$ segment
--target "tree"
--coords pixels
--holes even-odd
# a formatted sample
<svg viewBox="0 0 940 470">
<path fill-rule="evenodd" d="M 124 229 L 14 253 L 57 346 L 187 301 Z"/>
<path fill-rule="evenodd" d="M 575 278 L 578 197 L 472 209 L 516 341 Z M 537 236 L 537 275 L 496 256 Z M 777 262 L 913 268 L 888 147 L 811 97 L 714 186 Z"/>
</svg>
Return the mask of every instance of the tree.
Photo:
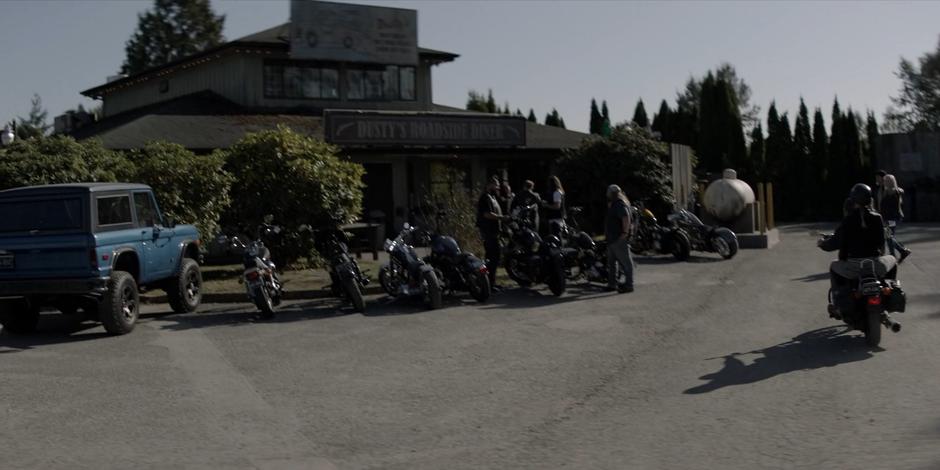
<svg viewBox="0 0 940 470">
<path fill-rule="evenodd" d="M 468 93 L 468 101 L 467 99 L 466 109 L 470 111 L 483 112 L 488 112 L 488 109 L 486 99 L 482 94 L 474 90 L 469 90 Z"/>
<path fill-rule="evenodd" d="M 41 98 L 38 94 L 34 94 L 31 100 L 31 108 L 27 118 L 19 117 L 19 122 L 16 127 L 16 132 L 17 138 L 23 139 L 36 138 L 40 138 L 46 135 L 51 126 L 47 124 L 48 111 L 43 108 Z"/>
<path fill-rule="evenodd" d="M 810 216 L 816 217 L 832 215 L 833 201 L 826 200 L 831 194 L 825 190 L 829 183 L 829 141 L 822 112 L 818 107 L 814 113 L 810 163 L 811 184 L 807 187 L 808 193 L 808 200 L 815 202 L 810 205 Z"/>
<path fill-rule="evenodd" d="M 632 121 L 636 126 L 643 128 L 647 128 L 650 124 L 642 99 L 639 99 L 636 105 Z"/>
<path fill-rule="evenodd" d="M 865 152 L 869 170 L 875 170 L 879 169 L 877 150 L 879 134 L 879 127 L 873 112 L 870 111 L 867 113 L 866 126 Z"/>
<path fill-rule="evenodd" d="M 299 134 L 285 126 L 278 129 L 249 134 L 226 151 L 228 169 L 236 177 L 231 191 L 233 203 L 226 216 L 226 220 L 242 224 L 245 229 L 252 230 L 263 222 L 268 213 L 283 229 L 279 243 L 272 251 L 288 264 L 313 254 L 313 241 L 308 229 L 329 228 L 351 222 L 357 218 L 361 209 L 364 170 L 362 166 L 339 157 L 339 148 L 319 140 Z"/>
<path fill-rule="evenodd" d="M 563 175 L 570 206 L 583 206 L 586 229 L 596 232 L 601 230 L 606 210 L 606 202 L 603 188 L 611 183 L 620 185 L 631 200 L 645 200 L 650 209 L 662 215 L 671 211 L 673 200 L 671 174 L 666 163 L 670 159 L 668 145 L 653 138 L 647 130 L 624 125 L 620 125 L 614 128 L 610 137 L 592 136 L 584 140 L 579 148 L 566 151 L 558 162 L 559 174 Z"/>
<path fill-rule="evenodd" d="M 601 130 L 600 134 L 606 137 L 610 136 L 612 132 L 612 127 L 608 107 L 605 99 L 602 103 L 602 109 L 601 113 L 602 123 Z"/>
<path fill-rule="evenodd" d="M 714 71 L 710 71 L 716 80 L 722 80 L 728 83 L 734 91 L 744 129 L 750 129 L 759 122 L 760 107 L 750 104 L 751 90 L 748 84 L 738 76 L 735 68 L 729 63 L 722 63 Z M 685 88 L 677 97 L 677 107 L 687 112 L 695 112 L 700 99 L 701 87 L 704 78 L 700 79 L 690 77 L 686 84 Z"/>
<path fill-rule="evenodd" d="M 758 123 L 751 132 L 751 139 L 749 151 L 749 160 L 753 168 L 750 175 L 746 175 L 743 179 L 748 180 L 753 184 L 756 183 L 766 181 L 765 158 L 765 144 L 763 131 L 761 125 Z"/>
<path fill-rule="evenodd" d="M 651 126 L 652 131 L 659 134 L 661 140 L 668 142 L 671 142 L 672 118 L 673 113 L 666 100 L 662 100 L 659 110 L 654 116 Z"/>
<path fill-rule="evenodd" d="M 121 69 L 122 73 L 135 74 L 199 52 L 221 44 L 224 40 L 222 32 L 224 27 L 225 15 L 215 15 L 208 0 L 154 0 L 153 9 L 138 15 L 138 27 L 126 44 L 126 58 Z"/>
<path fill-rule="evenodd" d="M 601 116 L 608 124 L 609 125 L 611 121 L 608 106 L 605 99 L 602 101 Z"/>
<path fill-rule="evenodd" d="M 550 126 L 565 128 L 565 124 L 563 118 L 561 118 L 557 110 L 553 108 L 551 113 L 547 113 L 545 120 L 545 125 Z"/>
<path fill-rule="evenodd" d="M 901 81 L 901 87 L 897 96 L 891 98 L 892 103 L 885 115 L 886 122 L 889 128 L 896 131 L 905 132 L 913 130 L 940 130 L 940 41 L 938 41 L 937 48 L 934 52 L 928 52 L 921 56 L 915 64 L 902 57 L 896 74 Z"/>
<path fill-rule="evenodd" d="M 812 132 L 807 108 L 801 96 L 799 110 L 794 129 L 792 153 L 785 183 L 789 193 L 794 195 L 801 191 L 805 191 L 813 185 L 818 183 L 818 179 L 811 172 Z M 798 218 L 804 218 L 808 215 L 810 206 L 816 203 L 815 199 L 807 198 L 794 198 L 794 216 Z"/>
<path fill-rule="evenodd" d="M 488 89 L 488 95 L 486 103 L 486 112 L 495 114 L 499 112 L 498 106 L 496 104 L 493 94 L 492 89 Z"/>
<path fill-rule="evenodd" d="M 714 77 L 710 72 L 701 85 L 698 119 L 699 138 L 696 148 L 696 154 L 700 160 L 699 168 L 709 172 L 717 173 L 728 167 L 734 167 L 744 174 L 754 171 L 748 159 L 748 155 L 739 113 L 734 92 L 729 83 Z"/>
<path fill-rule="evenodd" d="M 529 113 L 527 117 L 527 121 L 534 123 L 537 123 L 537 118 L 532 108 L 531 107 Z"/>
<path fill-rule="evenodd" d="M 592 134 L 600 134 L 602 125 L 602 117 L 597 105 L 596 100 L 592 97 L 590 110 L 589 133 Z"/>
</svg>

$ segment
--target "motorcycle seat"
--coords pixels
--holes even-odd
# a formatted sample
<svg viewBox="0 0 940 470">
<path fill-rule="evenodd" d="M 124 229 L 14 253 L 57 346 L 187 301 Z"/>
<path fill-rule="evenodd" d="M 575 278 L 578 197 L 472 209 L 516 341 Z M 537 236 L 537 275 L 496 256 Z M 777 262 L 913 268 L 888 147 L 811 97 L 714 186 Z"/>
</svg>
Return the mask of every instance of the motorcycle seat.
<svg viewBox="0 0 940 470">
<path fill-rule="evenodd" d="M 852 280 L 871 274 L 873 268 L 877 278 L 882 279 L 892 270 L 897 266 L 897 261 L 895 257 L 889 255 L 875 258 L 855 258 L 843 261 L 839 260 L 833 261 L 830 266 L 830 269 L 841 277 Z"/>
</svg>

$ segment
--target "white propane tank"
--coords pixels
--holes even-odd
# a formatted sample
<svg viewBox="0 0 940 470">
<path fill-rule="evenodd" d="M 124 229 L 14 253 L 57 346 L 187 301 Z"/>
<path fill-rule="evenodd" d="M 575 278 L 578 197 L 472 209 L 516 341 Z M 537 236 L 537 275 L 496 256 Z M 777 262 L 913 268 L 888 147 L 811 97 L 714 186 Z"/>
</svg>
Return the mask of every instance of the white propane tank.
<svg viewBox="0 0 940 470">
<path fill-rule="evenodd" d="M 723 222 L 732 222 L 744 211 L 747 205 L 755 202 L 754 192 L 746 182 L 737 179 L 735 169 L 724 169 L 722 178 L 711 183 L 707 188 L 704 195 L 704 207 L 708 213 Z"/>
</svg>

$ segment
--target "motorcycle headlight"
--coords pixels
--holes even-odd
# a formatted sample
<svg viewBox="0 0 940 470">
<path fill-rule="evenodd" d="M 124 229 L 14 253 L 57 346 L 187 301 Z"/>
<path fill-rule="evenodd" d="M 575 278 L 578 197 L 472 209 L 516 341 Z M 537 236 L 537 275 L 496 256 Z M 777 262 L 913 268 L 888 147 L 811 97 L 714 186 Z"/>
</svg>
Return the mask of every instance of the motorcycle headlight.
<svg viewBox="0 0 940 470">
<path fill-rule="evenodd" d="M 540 247 L 540 244 L 538 240 L 533 240 L 531 244 L 531 250 L 534 254 L 534 252 L 538 252 Z"/>
<path fill-rule="evenodd" d="M 384 249 L 387 251 L 391 251 L 392 247 L 393 247 L 394 243 L 391 239 L 386 239 L 384 245 Z"/>
</svg>

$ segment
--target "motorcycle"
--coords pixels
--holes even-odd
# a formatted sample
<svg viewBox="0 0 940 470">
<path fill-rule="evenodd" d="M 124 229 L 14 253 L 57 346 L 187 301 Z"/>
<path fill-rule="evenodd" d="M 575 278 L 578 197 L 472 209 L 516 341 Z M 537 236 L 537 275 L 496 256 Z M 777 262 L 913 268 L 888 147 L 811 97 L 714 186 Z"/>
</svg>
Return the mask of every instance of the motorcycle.
<svg viewBox="0 0 940 470">
<path fill-rule="evenodd" d="M 531 212 L 537 210 L 537 205 L 517 207 L 511 215 L 504 234 L 506 239 L 505 266 L 508 276 L 522 287 L 528 287 L 534 284 L 546 283 L 551 291 L 556 296 L 561 296 L 566 288 L 566 276 L 565 261 L 562 251 L 561 242 L 557 236 L 548 236 L 544 240 L 533 230 L 525 222 L 531 218 Z"/>
<path fill-rule="evenodd" d="M 241 247 L 244 252 L 243 259 L 244 271 L 242 280 L 245 284 L 248 296 L 259 310 L 263 318 L 270 318 L 274 316 L 276 307 L 281 303 L 283 288 L 274 263 L 271 259 L 271 252 L 265 245 L 263 240 L 276 236 L 280 233 L 280 227 L 265 223 L 258 228 L 258 236 L 246 246 Z"/>
<path fill-rule="evenodd" d="M 887 278 L 888 274 L 898 266 L 894 257 L 888 257 L 853 259 L 833 265 L 833 269 L 838 275 L 847 280 L 847 284 L 841 287 L 834 287 L 829 289 L 829 313 L 832 318 L 843 321 L 852 328 L 863 332 L 869 345 L 873 347 L 878 346 L 881 340 L 881 325 L 896 333 L 901 330 L 901 324 L 893 319 L 889 313 L 906 311 L 906 296 L 899 280 Z M 833 242 L 833 234 L 823 234 L 817 244 L 823 251 L 834 251 L 838 249 Z"/>
<path fill-rule="evenodd" d="M 458 243 L 452 237 L 433 234 L 430 238 L 431 254 L 424 260 L 434 268 L 445 292 L 452 293 L 456 291 L 468 291 L 475 300 L 482 303 L 487 301 L 491 293 L 491 288 L 488 277 L 488 269 L 483 261 L 471 253 L 462 251 Z"/>
<path fill-rule="evenodd" d="M 735 233 L 726 227 L 717 227 L 704 224 L 697 216 L 686 210 L 682 209 L 668 216 L 668 221 L 674 226 L 682 230 L 689 236 L 692 250 L 718 253 L 723 259 L 729 259 L 735 256 L 739 248 L 737 237 Z"/>
<path fill-rule="evenodd" d="M 689 258 L 691 250 L 691 242 L 689 237 L 682 228 L 661 226 L 653 213 L 641 205 L 631 207 L 633 215 L 633 236 L 631 240 L 631 248 L 634 253 L 649 253 L 664 254 L 671 253 L 678 261 L 683 261 Z"/>
<path fill-rule="evenodd" d="M 405 222 L 402 230 L 394 240 L 386 239 L 384 247 L 389 254 L 390 261 L 379 269 L 379 281 L 384 291 L 393 298 L 404 297 L 424 297 L 429 309 L 439 309 L 442 305 L 442 285 L 437 276 L 433 267 L 420 258 L 413 247 L 406 241 L 412 238 L 416 228 Z"/>
<path fill-rule="evenodd" d="M 598 250 L 597 244 L 589 234 L 581 229 L 578 220 L 578 216 L 583 210 L 579 207 L 572 207 L 568 209 L 569 216 L 561 232 L 561 250 L 565 263 L 566 279 L 573 280 L 584 277 L 591 281 L 596 277 L 596 273 L 590 270 L 595 265 L 597 260 L 606 260 L 606 245 L 602 250 Z"/>
<path fill-rule="evenodd" d="M 365 304 L 362 292 L 365 287 L 371 280 L 362 273 L 356 260 L 349 254 L 346 235 L 341 229 L 320 230 L 315 237 L 315 245 L 318 252 L 325 258 L 329 265 L 328 271 L 331 281 L 330 289 L 333 296 L 349 300 L 356 312 L 365 313 Z"/>
</svg>

